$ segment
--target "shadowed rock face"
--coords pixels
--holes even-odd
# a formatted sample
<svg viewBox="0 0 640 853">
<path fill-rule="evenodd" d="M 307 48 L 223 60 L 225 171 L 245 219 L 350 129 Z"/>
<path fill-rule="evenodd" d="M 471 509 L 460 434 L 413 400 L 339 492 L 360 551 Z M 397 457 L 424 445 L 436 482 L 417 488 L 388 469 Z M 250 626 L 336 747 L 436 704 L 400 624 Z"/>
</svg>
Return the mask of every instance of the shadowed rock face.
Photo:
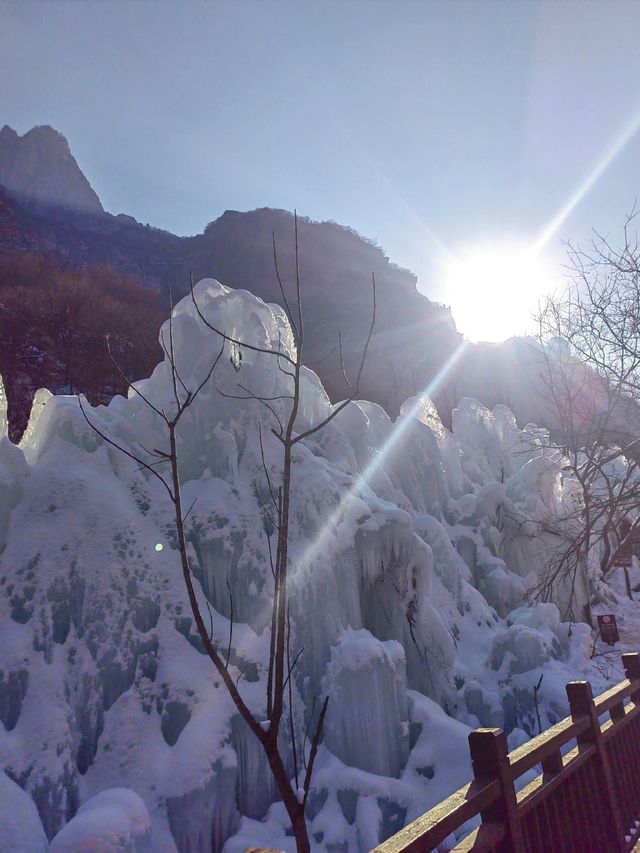
<svg viewBox="0 0 640 853">
<path fill-rule="evenodd" d="M 72 214 L 100 215 L 104 213 L 100 200 L 79 167 L 71 152 L 65 137 L 49 126 L 37 126 L 20 137 L 12 128 L 5 125 L 0 132 L 0 183 L 25 205 L 39 211 L 49 211 L 58 207 Z"/>
</svg>

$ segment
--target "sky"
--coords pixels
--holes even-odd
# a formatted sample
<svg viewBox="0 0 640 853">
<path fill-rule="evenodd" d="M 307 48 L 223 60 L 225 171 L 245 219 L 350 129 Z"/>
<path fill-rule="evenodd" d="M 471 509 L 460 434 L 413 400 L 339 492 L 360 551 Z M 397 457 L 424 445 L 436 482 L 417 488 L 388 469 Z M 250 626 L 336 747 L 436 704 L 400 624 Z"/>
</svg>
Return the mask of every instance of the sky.
<svg viewBox="0 0 640 853">
<path fill-rule="evenodd" d="M 413 270 L 425 295 L 452 305 L 463 331 L 482 336 L 472 325 L 479 312 L 505 315 L 494 337 L 522 331 L 524 306 L 502 311 L 504 292 L 491 288 L 493 258 L 512 292 L 518 291 L 518 269 L 528 265 L 529 251 L 541 262 L 538 291 L 561 282 L 567 239 L 587 243 L 594 229 L 617 238 L 640 190 L 640 3 L 620 0 L 533 2 L 363 0 L 199 2 L 195 0 L 101 0 L 0 0 L 0 120 L 22 133 L 39 123 L 60 129 L 107 211 L 121 212 L 182 235 L 197 233 L 226 209 L 245 210 L 266 206 L 293 209 L 316 220 L 333 219 L 380 243 L 393 262 Z M 453 269 L 473 279 L 475 302 Z"/>
</svg>

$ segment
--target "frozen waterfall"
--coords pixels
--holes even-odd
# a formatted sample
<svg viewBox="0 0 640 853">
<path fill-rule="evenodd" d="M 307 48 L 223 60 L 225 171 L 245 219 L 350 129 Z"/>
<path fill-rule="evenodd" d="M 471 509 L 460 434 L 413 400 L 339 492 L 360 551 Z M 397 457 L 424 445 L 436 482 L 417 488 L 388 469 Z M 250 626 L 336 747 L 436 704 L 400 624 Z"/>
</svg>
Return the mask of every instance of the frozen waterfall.
<svg viewBox="0 0 640 853">
<path fill-rule="evenodd" d="M 482 724 L 526 731 L 532 724 L 532 686 L 546 667 L 541 711 L 546 724 L 565 711 L 562 683 L 587 667 L 586 625 L 568 631 L 555 604 L 526 606 L 526 592 L 543 568 L 548 543 L 535 526 L 571 488 L 561 477 L 562 460 L 530 431 L 520 430 L 504 406 L 492 412 L 466 399 L 453 415 L 453 434 L 444 429 L 428 397 L 409 402 L 395 424 L 378 405 L 353 401 L 324 429 L 295 447 L 291 531 L 291 642 L 302 651 L 294 676 L 295 724 L 302 735 L 324 694 L 332 696 L 308 814 L 315 851 L 365 851 L 467 779 L 467 727 Z M 253 844 L 292 849 L 284 812 L 263 757 L 202 651 L 181 578 L 171 505 L 157 480 L 101 439 L 83 419 L 77 399 L 38 392 L 26 434 L 17 448 L 6 439 L 6 401 L 0 385 L 0 753 L 3 783 L 23 818 L 7 843 L 18 851 L 23 836 L 59 852 L 117 824 L 123 850 L 233 853 Z M 231 398 L 239 383 L 273 399 L 276 413 L 285 413 L 288 378 L 265 353 L 244 349 L 241 360 L 227 348 L 214 376 L 181 424 L 179 448 L 191 563 L 205 614 L 209 605 L 214 641 L 227 644 L 233 604 L 231 667 L 255 716 L 264 715 L 272 582 L 269 558 L 275 530 L 263 511 L 268 495 L 259 437 L 263 437 L 265 464 L 274 483 L 280 477 L 280 447 L 270 432 L 270 412 L 252 400 Z M 283 309 L 206 279 L 195 287 L 195 298 L 212 325 L 264 349 L 294 346 Z M 167 435 L 141 395 L 159 408 L 171 405 L 170 369 L 165 360 L 129 396 L 86 411 L 102 432 L 126 448 L 166 448 Z M 174 308 L 173 335 L 181 378 L 192 387 L 204 377 L 220 345 L 186 298 Z M 304 369 L 300 431 L 331 411 L 331 404 L 314 372 Z"/>
</svg>

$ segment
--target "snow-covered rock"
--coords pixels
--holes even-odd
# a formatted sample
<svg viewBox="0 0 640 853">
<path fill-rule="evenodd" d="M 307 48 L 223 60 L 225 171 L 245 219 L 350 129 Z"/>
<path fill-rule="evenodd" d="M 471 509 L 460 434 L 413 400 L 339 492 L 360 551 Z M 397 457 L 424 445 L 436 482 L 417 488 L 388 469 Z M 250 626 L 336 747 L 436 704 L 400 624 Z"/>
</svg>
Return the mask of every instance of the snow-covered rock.
<svg viewBox="0 0 640 853">
<path fill-rule="evenodd" d="M 33 799 L 13 780 L 0 770 L 0 850 L 12 853 L 44 853 L 50 848 Z"/>
<path fill-rule="evenodd" d="M 76 814 L 53 839 L 50 847 L 51 853 L 151 853 L 150 839 L 151 835 L 151 824 L 148 812 L 143 801 L 136 793 L 125 788 L 112 788 L 90 797 L 79 809 Z"/>
</svg>

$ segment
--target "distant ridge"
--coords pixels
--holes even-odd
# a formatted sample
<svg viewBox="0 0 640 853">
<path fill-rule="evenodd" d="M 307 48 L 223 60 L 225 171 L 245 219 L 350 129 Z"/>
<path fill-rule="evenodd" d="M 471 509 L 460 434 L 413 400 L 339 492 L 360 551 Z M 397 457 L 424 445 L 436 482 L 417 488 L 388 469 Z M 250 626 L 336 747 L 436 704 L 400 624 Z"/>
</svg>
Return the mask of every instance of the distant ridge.
<svg viewBox="0 0 640 853">
<path fill-rule="evenodd" d="M 214 277 L 230 287 L 246 289 L 269 302 L 282 302 L 273 263 L 273 234 L 276 239 L 280 268 L 285 284 L 291 287 L 295 279 L 293 216 L 289 212 L 265 207 L 250 212 L 226 211 L 199 235 L 184 238 L 139 223 L 130 216 L 107 214 L 71 153 L 67 140 L 50 126 L 35 127 L 21 137 L 7 125 L 0 132 L 0 198 L 0 256 L 17 251 L 54 255 L 73 266 L 107 265 L 122 275 L 133 275 L 149 287 L 165 292 L 170 285 L 176 298 L 188 291 L 190 278 Z M 450 311 L 419 293 L 415 274 L 391 264 L 381 248 L 350 228 L 331 222 L 316 222 L 299 217 L 300 260 L 304 289 L 307 364 L 317 372 L 333 401 L 349 394 L 336 345 L 341 333 L 345 365 L 354 374 L 370 321 L 372 273 L 377 285 L 377 323 L 361 385 L 361 396 L 384 406 L 392 415 L 397 413 L 403 400 L 424 388 L 460 341 Z"/>
</svg>

